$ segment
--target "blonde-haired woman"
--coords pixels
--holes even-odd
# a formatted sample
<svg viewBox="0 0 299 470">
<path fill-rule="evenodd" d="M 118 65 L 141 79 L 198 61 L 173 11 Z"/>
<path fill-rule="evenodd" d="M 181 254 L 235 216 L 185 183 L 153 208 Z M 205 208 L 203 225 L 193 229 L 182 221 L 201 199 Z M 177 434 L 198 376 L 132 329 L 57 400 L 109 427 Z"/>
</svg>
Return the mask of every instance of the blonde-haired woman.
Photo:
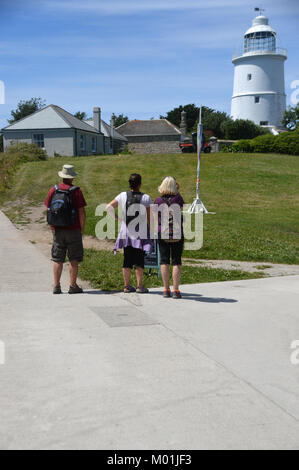
<svg viewBox="0 0 299 470">
<path fill-rule="evenodd" d="M 160 207 L 158 213 L 158 239 L 161 261 L 161 271 L 164 287 L 163 297 L 167 298 L 171 298 L 170 283 L 170 260 L 171 258 L 173 269 L 173 293 L 172 297 L 176 299 L 181 299 L 181 294 L 179 288 L 181 274 L 182 254 L 184 241 L 181 211 L 185 202 L 179 192 L 179 185 L 176 180 L 171 176 L 164 178 L 158 189 L 161 196 L 157 198 L 154 203 Z M 166 232 L 163 226 L 166 219 L 168 225 Z M 166 218 L 163 215 L 164 208 L 167 212 Z"/>
</svg>

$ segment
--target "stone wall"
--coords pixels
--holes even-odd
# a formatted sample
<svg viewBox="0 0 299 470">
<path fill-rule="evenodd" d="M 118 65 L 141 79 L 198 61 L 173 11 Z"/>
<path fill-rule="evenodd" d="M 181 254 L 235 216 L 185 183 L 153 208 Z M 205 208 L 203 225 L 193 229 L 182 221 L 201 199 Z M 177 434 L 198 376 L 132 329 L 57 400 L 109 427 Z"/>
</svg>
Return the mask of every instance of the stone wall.
<svg viewBox="0 0 299 470">
<path fill-rule="evenodd" d="M 128 147 L 131 152 L 138 154 L 147 154 L 170 153 L 182 153 L 179 146 L 180 140 L 180 136 L 173 136 L 127 136 L 128 140 Z"/>
</svg>

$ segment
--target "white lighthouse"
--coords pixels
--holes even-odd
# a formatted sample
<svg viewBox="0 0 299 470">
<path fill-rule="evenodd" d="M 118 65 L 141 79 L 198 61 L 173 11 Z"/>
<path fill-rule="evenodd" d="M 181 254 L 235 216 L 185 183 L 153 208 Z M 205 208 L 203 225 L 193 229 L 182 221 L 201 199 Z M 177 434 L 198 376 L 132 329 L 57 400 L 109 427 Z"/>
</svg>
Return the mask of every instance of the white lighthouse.
<svg viewBox="0 0 299 470">
<path fill-rule="evenodd" d="M 284 78 L 284 62 L 287 57 L 286 50 L 278 48 L 276 43 L 277 39 L 275 30 L 268 23 L 268 18 L 262 15 L 260 9 L 256 9 L 260 13 L 253 19 L 252 27 L 247 30 L 244 36 L 244 48 L 242 52 L 234 54 L 232 61 L 234 65 L 234 84 L 231 108 L 231 115 L 233 119 L 249 119 L 262 126 L 281 126 L 281 122 L 286 106 L 286 100 Z"/>
</svg>

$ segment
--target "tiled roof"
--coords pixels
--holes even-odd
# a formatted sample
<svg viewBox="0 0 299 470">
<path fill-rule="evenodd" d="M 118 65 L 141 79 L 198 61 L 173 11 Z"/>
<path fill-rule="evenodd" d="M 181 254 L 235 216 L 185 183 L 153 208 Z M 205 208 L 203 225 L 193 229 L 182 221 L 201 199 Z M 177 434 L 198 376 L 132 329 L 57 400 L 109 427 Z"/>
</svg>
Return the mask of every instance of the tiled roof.
<svg viewBox="0 0 299 470">
<path fill-rule="evenodd" d="M 117 126 L 117 131 L 121 134 L 125 136 L 135 136 L 164 135 L 181 135 L 181 130 L 164 118 L 157 120 L 132 120 L 125 123 L 118 127 Z"/>
<path fill-rule="evenodd" d="M 50 105 L 38 111 L 4 128 L 3 130 L 16 130 L 39 129 L 58 129 L 73 128 L 78 130 L 82 130 L 90 132 L 97 133 L 96 129 L 91 126 L 83 121 L 78 119 L 63 109 L 55 105 Z"/>
</svg>

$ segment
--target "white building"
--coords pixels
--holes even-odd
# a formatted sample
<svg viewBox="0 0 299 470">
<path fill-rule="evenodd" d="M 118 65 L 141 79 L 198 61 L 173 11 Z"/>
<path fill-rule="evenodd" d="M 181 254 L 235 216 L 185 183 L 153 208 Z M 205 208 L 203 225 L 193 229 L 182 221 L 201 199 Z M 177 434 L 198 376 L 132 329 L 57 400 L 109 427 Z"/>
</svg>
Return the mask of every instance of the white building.
<svg viewBox="0 0 299 470">
<path fill-rule="evenodd" d="M 80 120 L 65 110 L 56 105 L 50 105 L 2 129 L 3 136 L 4 150 L 10 146 L 23 142 L 29 144 L 34 143 L 45 150 L 48 156 L 54 156 L 55 153 L 64 156 L 83 156 L 88 155 L 111 154 L 119 150 L 127 144 L 127 139 L 112 128 L 101 119 L 101 110 L 98 106 L 93 109 L 93 118 L 85 121 Z"/>
<path fill-rule="evenodd" d="M 276 32 L 268 23 L 268 18 L 260 14 L 253 20 L 252 27 L 247 30 L 244 36 L 244 48 L 242 52 L 234 54 L 232 61 L 234 65 L 234 84 L 231 108 L 231 115 L 233 119 L 249 119 L 262 126 L 281 126 L 281 120 L 286 107 L 286 100 L 284 78 L 284 62 L 287 57 L 286 50 L 277 48 L 277 43 Z"/>
</svg>

